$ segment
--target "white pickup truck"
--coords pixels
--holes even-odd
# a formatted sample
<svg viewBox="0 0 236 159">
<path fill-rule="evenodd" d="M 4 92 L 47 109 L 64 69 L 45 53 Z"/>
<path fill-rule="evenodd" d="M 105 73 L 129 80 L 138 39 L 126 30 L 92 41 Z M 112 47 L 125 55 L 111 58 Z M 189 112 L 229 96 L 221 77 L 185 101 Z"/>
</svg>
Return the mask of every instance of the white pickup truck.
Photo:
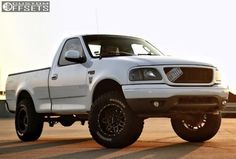
<svg viewBox="0 0 236 159">
<path fill-rule="evenodd" d="M 110 35 L 83 35 L 65 39 L 61 44 L 56 54 L 51 68 L 47 68 L 12 74 L 8 76 L 6 88 L 7 107 L 9 111 L 15 113 L 15 126 L 18 137 L 23 141 L 31 141 L 36 140 L 40 137 L 43 127 L 43 123 L 46 122 L 51 126 L 59 122 L 64 126 L 70 126 L 76 121 L 81 121 L 82 124 L 88 120 L 88 124 L 91 135 L 97 143 L 109 148 L 121 148 L 129 145 L 135 142 L 139 137 L 143 128 L 144 120 L 151 117 L 166 117 L 171 118 L 171 123 L 174 130 L 179 137 L 190 142 L 202 142 L 211 139 L 217 132 L 220 127 L 221 121 L 221 111 L 225 106 L 228 96 L 228 89 L 222 85 L 220 74 L 217 68 L 207 63 L 184 60 L 163 55 L 159 50 L 143 39 L 128 36 Z"/>
</svg>

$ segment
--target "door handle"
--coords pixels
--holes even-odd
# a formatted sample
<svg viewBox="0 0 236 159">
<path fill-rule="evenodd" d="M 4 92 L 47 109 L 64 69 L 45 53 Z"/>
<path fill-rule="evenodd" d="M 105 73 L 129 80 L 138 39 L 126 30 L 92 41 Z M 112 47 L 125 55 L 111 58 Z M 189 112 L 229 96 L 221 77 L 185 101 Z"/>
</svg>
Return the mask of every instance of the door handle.
<svg viewBox="0 0 236 159">
<path fill-rule="evenodd" d="M 58 76 L 58 74 L 53 74 L 51 78 L 53 80 L 57 80 Z"/>
</svg>

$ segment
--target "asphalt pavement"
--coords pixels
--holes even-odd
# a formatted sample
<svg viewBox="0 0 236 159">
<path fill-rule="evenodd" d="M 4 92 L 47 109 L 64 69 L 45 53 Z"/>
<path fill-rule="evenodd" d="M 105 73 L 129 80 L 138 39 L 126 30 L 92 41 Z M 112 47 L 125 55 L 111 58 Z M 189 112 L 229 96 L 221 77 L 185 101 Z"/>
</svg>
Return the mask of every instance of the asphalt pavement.
<svg viewBox="0 0 236 159">
<path fill-rule="evenodd" d="M 215 137 L 208 141 L 203 143 L 189 143 L 179 138 L 174 132 L 171 127 L 170 120 L 166 118 L 157 118 L 145 120 L 145 126 L 142 134 L 137 142 L 130 146 L 122 149 L 107 149 L 97 144 L 91 137 L 88 130 L 87 125 L 81 126 L 79 122 L 70 127 L 64 127 L 59 124 L 55 125 L 53 128 L 49 127 L 47 123 L 44 124 L 44 129 L 41 138 L 34 142 L 22 142 L 16 137 L 14 126 L 14 119 L 0 119 L 0 159 L 21 159 L 26 158 L 31 159 L 35 158 L 45 159 L 43 158 L 56 159 L 64 158 L 68 159 L 72 158 L 87 159 L 101 159 L 116 158 L 121 159 L 125 158 L 150 159 L 164 158 L 168 159 L 181 158 L 205 158 L 209 159 L 212 158 L 217 159 L 228 158 L 226 159 L 236 158 L 236 119 L 223 119 L 221 127 L 219 131 Z"/>
</svg>

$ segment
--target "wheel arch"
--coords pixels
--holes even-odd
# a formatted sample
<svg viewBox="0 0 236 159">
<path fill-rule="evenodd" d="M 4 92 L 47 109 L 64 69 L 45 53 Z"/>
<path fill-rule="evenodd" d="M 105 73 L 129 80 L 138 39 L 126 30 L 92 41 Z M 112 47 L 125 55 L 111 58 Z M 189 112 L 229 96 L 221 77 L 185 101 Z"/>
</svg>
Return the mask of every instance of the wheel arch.
<svg viewBox="0 0 236 159">
<path fill-rule="evenodd" d="M 113 79 L 103 79 L 97 83 L 93 90 L 92 97 L 92 104 L 99 96 L 100 95 L 106 93 L 110 91 L 117 91 L 121 93 L 123 96 L 123 93 L 122 88 L 120 83 Z"/>
<path fill-rule="evenodd" d="M 28 93 L 30 92 L 26 90 L 23 90 L 19 91 L 19 92 L 17 96 L 16 104 L 18 107 L 19 102 L 23 99 L 30 99 L 33 104 L 34 104 L 33 98 L 32 97 L 30 93 Z"/>
</svg>

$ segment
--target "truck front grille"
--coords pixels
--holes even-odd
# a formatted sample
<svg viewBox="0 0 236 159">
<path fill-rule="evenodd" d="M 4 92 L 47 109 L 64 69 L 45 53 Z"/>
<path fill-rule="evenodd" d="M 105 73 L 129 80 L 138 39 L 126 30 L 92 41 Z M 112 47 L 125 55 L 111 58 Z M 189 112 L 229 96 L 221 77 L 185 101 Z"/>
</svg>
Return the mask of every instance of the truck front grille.
<svg viewBox="0 0 236 159">
<path fill-rule="evenodd" d="M 206 84 L 207 83 L 211 83 L 213 79 L 213 70 L 209 68 L 188 67 L 166 67 L 165 66 L 164 71 L 167 76 L 168 80 L 172 82 L 173 83 L 188 83 L 186 84 L 193 83 L 202 83 Z"/>
</svg>

